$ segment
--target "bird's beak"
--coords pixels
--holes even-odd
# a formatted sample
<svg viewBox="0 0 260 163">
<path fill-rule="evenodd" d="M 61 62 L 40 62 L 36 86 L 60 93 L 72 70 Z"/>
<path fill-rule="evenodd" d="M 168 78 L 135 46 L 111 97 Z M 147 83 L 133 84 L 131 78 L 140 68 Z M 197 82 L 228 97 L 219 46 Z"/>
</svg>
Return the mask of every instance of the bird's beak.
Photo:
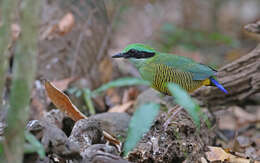
<svg viewBox="0 0 260 163">
<path fill-rule="evenodd" d="M 124 56 L 125 58 L 124 53 L 119 53 L 117 54 L 112 56 L 112 58 L 124 58 Z"/>
</svg>

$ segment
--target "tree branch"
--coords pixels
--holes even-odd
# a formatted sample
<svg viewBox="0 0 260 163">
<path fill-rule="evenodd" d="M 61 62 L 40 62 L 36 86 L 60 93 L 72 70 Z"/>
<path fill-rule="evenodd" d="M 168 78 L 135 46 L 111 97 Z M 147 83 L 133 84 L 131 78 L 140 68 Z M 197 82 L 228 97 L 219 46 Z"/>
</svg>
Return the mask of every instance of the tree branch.
<svg viewBox="0 0 260 163">
<path fill-rule="evenodd" d="M 4 0 L 0 1 L 0 37 L 1 35 L 0 44 L 0 87 L 0 108 L 1 110 L 3 100 L 2 99 L 3 92 L 4 88 L 6 72 L 7 68 L 7 53 L 8 45 L 11 39 L 11 26 L 12 16 L 14 15 L 16 6 L 17 6 L 18 2 L 18 0 Z"/>
<path fill-rule="evenodd" d="M 202 106 L 206 106 L 208 108 L 212 111 L 219 110 L 231 105 L 243 103 L 243 101 L 253 94 L 260 92 L 260 45 L 258 45 L 255 50 L 220 69 L 217 76 L 219 80 L 228 91 L 228 94 L 224 94 L 216 88 L 212 87 L 204 87 L 200 89 L 193 94 L 194 97 L 202 102 Z"/>
<path fill-rule="evenodd" d="M 12 84 L 11 88 L 10 103 L 10 108 L 8 108 L 7 121 L 8 126 L 6 132 L 5 139 L 7 146 L 4 150 L 5 150 L 6 156 L 10 155 L 11 156 L 8 160 L 8 162 L 18 163 L 22 162 L 23 158 L 24 144 L 24 131 L 27 119 L 28 119 L 29 105 L 31 90 L 32 88 L 36 70 L 36 56 L 38 52 L 37 49 L 37 37 L 40 3 L 40 1 L 34 0 L 22 0 L 20 8 L 20 24 L 22 33 L 20 39 L 18 40 L 15 54 L 14 59 L 14 70 Z"/>
</svg>

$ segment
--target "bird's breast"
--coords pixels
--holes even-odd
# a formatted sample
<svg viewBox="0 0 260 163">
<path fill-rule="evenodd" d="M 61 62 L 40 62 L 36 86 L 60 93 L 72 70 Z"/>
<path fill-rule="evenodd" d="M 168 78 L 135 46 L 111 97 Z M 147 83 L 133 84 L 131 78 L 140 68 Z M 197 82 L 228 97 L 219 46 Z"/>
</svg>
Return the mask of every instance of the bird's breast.
<svg viewBox="0 0 260 163">
<path fill-rule="evenodd" d="M 167 84 L 171 82 L 179 85 L 188 92 L 192 92 L 203 85 L 203 81 L 197 80 L 193 80 L 192 78 L 192 74 L 189 72 L 184 72 L 180 70 L 161 64 L 159 64 L 154 67 L 154 71 L 151 83 L 153 88 L 165 94 L 170 95 L 170 93 L 167 87 Z"/>
</svg>

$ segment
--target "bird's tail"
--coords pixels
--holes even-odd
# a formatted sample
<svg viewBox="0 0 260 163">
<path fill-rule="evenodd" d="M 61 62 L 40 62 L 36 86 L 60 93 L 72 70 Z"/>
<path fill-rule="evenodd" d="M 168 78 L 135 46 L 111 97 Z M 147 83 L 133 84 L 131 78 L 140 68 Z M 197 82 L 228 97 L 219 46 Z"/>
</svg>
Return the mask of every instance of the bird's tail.
<svg viewBox="0 0 260 163">
<path fill-rule="evenodd" d="M 217 80 L 213 77 L 208 78 L 210 79 L 212 85 L 216 86 L 217 87 L 222 91 L 227 94 L 228 94 L 228 92 Z"/>
</svg>

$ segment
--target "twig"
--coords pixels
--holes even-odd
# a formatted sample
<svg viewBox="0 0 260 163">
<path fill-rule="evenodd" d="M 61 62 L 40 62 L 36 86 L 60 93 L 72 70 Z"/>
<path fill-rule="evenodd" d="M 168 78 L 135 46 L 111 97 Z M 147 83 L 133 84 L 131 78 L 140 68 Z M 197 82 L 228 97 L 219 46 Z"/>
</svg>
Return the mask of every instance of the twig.
<svg viewBox="0 0 260 163">
<path fill-rule="evenodd" d="M 118 5 L 116 9 L 115 14 L 114 13 L 113 18 L 110 24 L 107 28 L 106 33 L 104 37 L 100 48 L 99 49 L 97 56 L 97 61 L 100 61 L 102 58 L 104 54 L 106 47 L 107 49 L 108 42 L 112 34 L 112 30 L 116 21 L 115 21 L 117 18 L 120 12 L 119 9 L 120 9 L 120 5 Z"/>
<path fill-rule="evenodd" d="M 75 74 L 76 69 L 76 65 L 78 58 L 79 54 L 79 50 L 83 39 L 83 37 L 85 34 L 85 32 L 84 32 L 87 28 L 91 21 L 96 10 L 91 10 L 90 14 L 89 14 L 88 18 L 84 24 L 82 29 L 81 30 L 79 37 L 77 41 L 76 47 L 74 55 L 74 59 L 72 65 L 72 69 L 71 73 L 74 74 Z"/>
</svg>

